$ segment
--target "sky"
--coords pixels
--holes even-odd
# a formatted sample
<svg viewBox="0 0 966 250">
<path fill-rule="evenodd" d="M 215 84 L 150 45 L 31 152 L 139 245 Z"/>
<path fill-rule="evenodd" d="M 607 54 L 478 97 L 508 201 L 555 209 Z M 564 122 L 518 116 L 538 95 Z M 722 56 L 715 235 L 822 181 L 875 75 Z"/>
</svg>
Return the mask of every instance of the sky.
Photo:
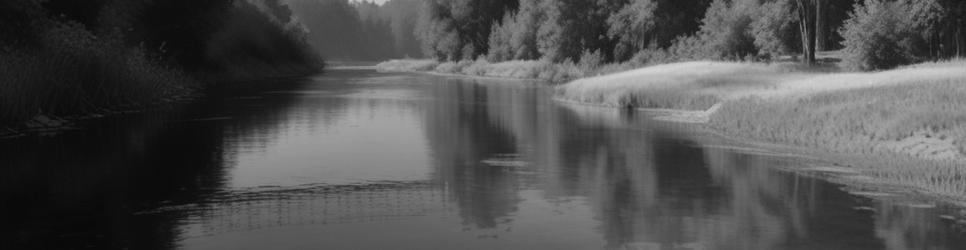
<svg viewBox="0 0 966 250">
<path fill-rule="evenodd" d="M 390 0 L 354 0 L 357 1 L 373 1 L 378 4 L 380 4 L 380 5 L 385 3 L 386 2 Z"/>
</svg>

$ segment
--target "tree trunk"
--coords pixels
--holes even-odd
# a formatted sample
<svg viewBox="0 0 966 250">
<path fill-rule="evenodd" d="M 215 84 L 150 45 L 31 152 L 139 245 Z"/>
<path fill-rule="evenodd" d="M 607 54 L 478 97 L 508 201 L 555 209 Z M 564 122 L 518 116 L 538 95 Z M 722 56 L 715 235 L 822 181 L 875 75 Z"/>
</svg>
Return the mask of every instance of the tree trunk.
<svg viewBox="0 0 966 250">
<path fill-rule="evenodd" d="M 816 63 L 815 56 L 816 34 L 815 30 L 816 28 L 815 0 L 796 0 L 798 7 L 798 12 L 800 19 L 800 31 L 802 40 L 803 58 L 805 64 L 809 65 L 813 65 Z"/>
<path fill-rule="evenodd" d="M 827 50 L 827 35 L 828 31 L 827 22 L 827 12 L 825 4 L 826 0 L 815 0 L 816 22 L 816 52 L 821 51 Z"/>
<path fill-rule="evenodd" d="M 966 57 L 963 52 L 964 52 L 962 48 L 964 44 L 966 41 L 963 40 L 962 32 L 964 28 L 963 25 L 963 19 L 962 17 L 958 17 L 958 26 L 956 37 L 957 55 L 960 57 Z"/>
</svg>

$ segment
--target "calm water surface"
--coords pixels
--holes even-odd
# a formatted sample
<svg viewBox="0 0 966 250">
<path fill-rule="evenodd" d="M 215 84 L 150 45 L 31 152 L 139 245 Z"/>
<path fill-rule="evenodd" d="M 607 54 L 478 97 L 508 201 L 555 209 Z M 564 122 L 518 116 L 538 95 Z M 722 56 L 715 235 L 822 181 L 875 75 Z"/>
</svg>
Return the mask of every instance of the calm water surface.
<svg viewBox="0 0 966 250">
<path fill-rule="evenodd" d="M 0 236 L 0 249 L 907 249 L 966 249 L 966 235 L 956 219 L 965 213 L 956 208 L 927 202 L 912 203 L 850 195 L 850 188 L 782 170 L 805 164 L 798 158 L 772 154 L 768 149 L 738 150 L 692 132 L 653 122 L 638 114 L 563 105 L 552 101 L 552 90 L 537 84 L 402 74 L 381 74 L 365 70 L 336 70 L 307 79 L 277 81 L 278 88 L 248 95 L 221 97 L 171 110 L 107 118 L 91 122 L 86 129 L 55 136 L 0 140 L 0 204 L 3 227 L 10 231 Z"/>
</svg>

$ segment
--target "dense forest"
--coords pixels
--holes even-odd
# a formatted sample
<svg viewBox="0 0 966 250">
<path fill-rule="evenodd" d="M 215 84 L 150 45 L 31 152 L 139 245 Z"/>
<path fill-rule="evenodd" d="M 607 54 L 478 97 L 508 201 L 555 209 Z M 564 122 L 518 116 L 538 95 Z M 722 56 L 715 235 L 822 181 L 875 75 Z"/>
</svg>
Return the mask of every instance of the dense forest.
<svg viewBox="0 0 966 250">
<path fill-rule="evenodd" d="M 642 65 L 697 59 L 728 60 L 775 60 L 788 55 L 800 55 L 803 62 L 816 64 L 815 51 L 842 50 L 847 67 L 859 70 L 885 69 L 904 64 L 964 55 L 966 1 L 952 0 L 600 0 L 424 0 L 416 32 L 425 54 L 438 59 L 452 61 L 486 59 L 491 62 L 544 59 L 559 62 L 595 61 L 605 63 L 635 62 Z"/>
<path fill-rule="evenodd" d="M 108 109 L 139 106 L 189 95 L 211 83 L 315 72 L 322 69 L 323 62 L 304 40 L 305 34 L 295 21 L 288 6 L 277 0 L 97 0 L 85 1 L 63 0 L 0 0 L 0 74 L 4 78 L 0 83 L 0 122 L 19 121 L 39 115 L 65 115 L 97 113 Z"/>
</svg>

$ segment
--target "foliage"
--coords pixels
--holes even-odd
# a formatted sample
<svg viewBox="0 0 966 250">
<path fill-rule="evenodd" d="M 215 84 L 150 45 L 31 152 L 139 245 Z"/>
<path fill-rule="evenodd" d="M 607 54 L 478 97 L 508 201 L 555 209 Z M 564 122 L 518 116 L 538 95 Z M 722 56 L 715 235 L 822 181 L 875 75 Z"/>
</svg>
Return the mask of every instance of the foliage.
<svg viewBox="0 0 966 250">
<path fill-rule="evenodd" d="M 947 9 L 937 0 L 912 1 L 908 0 L 889 1 L 877 0 L 866 0 L 863 5 L 857 5 L 850 18 L 840 31 L 845 40 L 846 65 L 850 68 L 858 70 L 872 70 L 893 68 L 905 64 L 919 62 L 936 58 L 932 42 L 939 27 L 938 23 L 946 17 Z"/>
<path fill-rule="evenodd" d="M 423 0 L 390 0 L 379 7 L 381 18 L 389 20 L 394 39 L 393 43 L 395 46 L 395 56 L 400 57 L 421 57 L 422 53 L 419 42 L 415 35 L 415 29 L 419 11 Z"/>
<path fill-rule="evenodd" d="M 517 8 L 518 2 L 514 0 L 426 0 L 423 5 L 416 31 L 417 37 L 422 41 L 424 53 L 433 57 L 446 60 L 454 60 L 473 59 L 481 55 L 486 55 L 489 47 L 488 43 L 494 23 L 503 18 L 505 14 Z"/>
<path fill-rule="evenodd" d="M 582 54 L 579 61 L 578 67 L 584 72 L 594 72 L 604 65 L 605 59 L 600 51 L 593 51 L 585 50 Z"/>
<path fill-rule="evenodd" d="M 723 0 L 715 0 L 711 5 L 704 19 L 702 28 L 698 35 L 699 39 L 703 40 L 703 46 L 707 46 L 707 50 L 713 53 L 711 59 L 720 59 L 741 60 L 747 56 L 757 54 L 757 49 L 754 43 L 755 39 L 750 35 L 751 25 L 754 20 L 751 16 L 756 15 L 757 1 L 753 0 L 741 0 L 732 2 Z"/>
<path fill-rule="evenodd" d="M 802 52 L 804 48 L 835 49 L 831 43 L 848 38 L 843 44 L 851 58 L 846 64 L 856 69 L 884 68 L 879 66 L 867 66 L 869 60 L 880 61 L 872 64 L 898 65 L 965 53 L 966 41 L 957 34 L 966 30 L 951 13 L 966 13 L 966 4 L 955 0 L 863 0 L 870 3 L 852 5 L 858 0 L 828 1 L 808 1 L 815 5 L 806 10 L 791 0 L 537 0 L 499 1 L 480 6 L 476 0 L 449 1 L 433 0 L 425 4 L 417 33 L 428 56 L 442 60 L 470 60 L 484 54 L 490 62 L 539 59 L 560 63 L 570 60 L 578 63 L 585 51 L 598 51 L 610 70 L 622 68 L 692 60 L 721 60 L 740 61 L 787 60 L 786 56 Z M 804 35 L 815 36 L 813 47 L 811 38 L 803 39 L 800 27 L 815 26 Z M 884 11 L 870 12 L 870 4 L 888 6 Z M 850 17 L 849 24 L 839 33 L 829 32 L 844 23 Z M 804 10 L 817 17 L 801 20 L 799 13 Z M 480 13 L 476 8 L 491 9 L 468 20 L 467 13 Z M 854 8 L 859 8 L 850 16 L 846 14 Z M 481 28 L 480 23 L 487 23 L 489 27 Z M 815 24 L 803 25 L 804 20 Z M 505 7 L 493 10 L 494 5 Z"/>
<path fill-rule="evenodd" d="M 370 2 L 351 2 L 347 0 L 292 0 L 291 3 L 294 7 L 294 13 L 306 30 L 308 42 L 321 54 L 328 58 L 343 60 L 376 60 L 417 54 L 410 51 L 404 51 L 398 46 L 413 46 L 412 27 L 404 25 L 415 25 L 409 23 L 415 13 L 396 13 Z M 408 29 L 408 37 L 394 32 Z M 397 11 L 406 11 L 404 8 Z"/>
<path fill-rule="evenodd" d="M 274 2 L 250 1 L 210 1 L 200 2 L 179 0 L 163 1 L 94 1 L 82 3 L 64 0 L 17 0 L 1 2 L 0 33 L 0 72 L 6 79 L 0 83 L 0 122 L 17 122 L 39 114 L 73 115 L 115 108 L 129 108 L 182 97 L 203 86 L 197 83 L 226 80 L 238 77 L 262 77 L 271 75 L 314 72 L 322 68 L 322 60 L 309 51 L 297 30 L 287 28 L 285 7 Z M 232 72 L 246 72 L 244 76 Z"/>
<path fill-rule="evenodd" d="M 794 48 L 800 47 L 798 35 L 794 22 L 798 22 L 797 17 L 792 11 L 792 5 L 789 0 L 776 0 L 778 1 L 764 3 L 757 9 L 757 18 L 751 23 L 751 32 L 754 39 L 754 43 L 758 49 L 758 55 L 767 58 L 774 58 L 792 52 Z"/>
<path fill-rule="evenodd" d="M 711 1 L 707 0 L 677 0 L 673 1 L 665 0 L 633 0 L 608 18 L 608 35 L 618 41 L 613 53 L 616 59 L 620 61 L 627 60 L 636 53 L 649 47 L 666 48 L 679 36 L 692 34 L 697 31 L 700 25 L 700 17 Z"/>
<path fill-rule="evenodd" d="M 217 31 L 209 35 L 204 50 L 204 57 L 213 67 L 209 73 L 221 74 L 221 77 L 249 77 L 260 75 L 273 74 L 270 72 L 284 72 L 291 68 L 300 69 L 294 71 L 312 71 L 311 67 L 316 67 L 319 59 L 302 38 L 301 30 L 292 28 L 286 29 L 280 20 L 292 20 L 287 16 L 271 16 L 253 6 L 240 2 L 237 7 L 231 9 L 224 17 L 224 24 Z"/>
<path fill-rule="evenodd" d="M 150 58 L 139 48 L 118 48 L 119 40 L 115 37 L 96 38 L 77 23 L 70 22 L 59 24 L 40 35 L 40 46 L 53 48 L 49 50 L 35 49 L 23 49 L 0 51 L 0 73 L 5 79 L 0 83 L 0 122 L 12 122 L 28 119 L 39 114 L 66 115 L 97 111 L 105 107 L 130 107 L 136 105 L 160 102 L 168 98 L 183 97 L 189 93 L 188 89 L 198 87 L 194 80 L 179 70 L 167 67 Z"/>
<path fill-rule="evenodd" d="M 546 12 L 541 5 L 545 4 L 546 0 L 520 0 L 520 9 L 516 12 L 507 13 L 502 22 L 494 25 L 490 38 L 490 52 L 487 58 L 491 61 L 522 60 L 532 60 L 539 59 L 541 56 L 537 46 L 537 33 L 540 26 L 545 20 Z"/>
<path fill-rule="evenodd" d="M 616 0 L 584 1 L 578 0 L 561 0 L 557 1 L 547 1 L 544 5 L 546 12 L 546 20 L 540 27 L 537 34 L 539 51 L 544 58 L 556 62 L 562 62 L 566 60 L 578 60 L 584 50 L 608 51 L 604 56 L 607 61 L 612 61 L 612 56 L 609 52 L 614 50 L 616 43 L 612 38 L 601 34 L 606 34 L 609 28 L 607 21 L 611 14 L 617 12 L 623 5 L 624 1 Z"/>
<path fill-rule="evenodd" d="M 502 22 L 493 26 L 493 30 L 491 31 L 488 43 L 489 47 L 489 51 L 487 57 L 489 61 L 505 61 L 514 59 L 514 48 L 511 42 L 512 37 L 514 33 L 514 28 L 518 25 L 515 21 L 516 17 L 516 13 L 510 13 L 505 16 Z"/>
</svg>

